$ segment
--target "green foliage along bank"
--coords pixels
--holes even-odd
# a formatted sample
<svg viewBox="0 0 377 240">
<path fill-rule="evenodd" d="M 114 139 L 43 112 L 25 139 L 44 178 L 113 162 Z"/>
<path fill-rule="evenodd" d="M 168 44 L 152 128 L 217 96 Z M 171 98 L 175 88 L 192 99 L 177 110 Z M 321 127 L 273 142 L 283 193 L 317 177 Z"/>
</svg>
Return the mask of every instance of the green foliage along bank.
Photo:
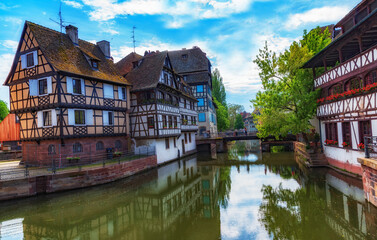
<svg viewBox="0 0 377 240">
<path fill-rule="evenodd" d="M 257 122 L 258 136 L 260 137 L 275 136 L 276 138 L 283 137 L 290 133 L 295 134 L 304 133 L 312 127 L 309 121 L 315 116 L 317 104 L 316 101 L 320 92 L 313 90 L 313 75 L 310 69 L 302 69 L 301 66 L 317 53 L 331 42 L 330 34 L 327 28 L 324 30 L 318 27 L 308 33 L 304 30 L 303 39 L 297 42 L 295 40 L 285 52 L 279 55 L 268 49 L 267 42 L 263 49 L 260 49 L 255 61 L 259 69 L 259 74 L 263 87 L 263 91 L 258 92 L 255 99 L 251 101 L 255 108 L 259 110 L 260 115 L 252 115 Z"/>
</svg>

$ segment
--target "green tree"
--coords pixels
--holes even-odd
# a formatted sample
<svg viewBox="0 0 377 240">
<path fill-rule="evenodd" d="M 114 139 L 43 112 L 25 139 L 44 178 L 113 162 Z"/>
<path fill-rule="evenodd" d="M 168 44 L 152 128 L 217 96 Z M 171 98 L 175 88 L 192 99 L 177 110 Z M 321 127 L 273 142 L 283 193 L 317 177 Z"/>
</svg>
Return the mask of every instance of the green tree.
<svg viewBox="0 0 377 240">
<path fill-rule="evenodd" d="M 219 103 L 220 102 L 226 109 L 227 107 L 226 96 L 226 92 L 225 87 L 223 83 L 223 79 L 220 74 L 219 70 L 217 68 L 213 71 L 212 76 L 212 91 L 213 97 L 215 97 Z"/>
<path fill-rule="evenodd" d="M 217 125 L 218 131 L 223 131 L 229 129 L 229 124 L 228 112 L 225 106 L 221 103 L 214 97 L 214 101 L 218 108 L 216 110 L 217 121 Z"/>
<path fill-rule="evenodd" d="M 235 124 L 235 129 L 242 129 L 244 128 L 244 124 L 243 120 L 242 115 L 238 114 L 236 117 Z"/>
<path fill-rule="evenodd" d="M 237 115 L 244 111 L 244 107 L 242 105 L 234 104 L 229 104 L 228 107 L 228 113 L 230 125 L 229 126 L 230 129 L 235 129 L 235 123 Z"/>
<path fill-rule="evenodd" d="M 271 135 L 277 138 L 291 134 L 305 133 L 308 129 L 312 127 L 309 121 L 315 114 L 317 105 L 316 101 L 319 91 L 313 91 L 313 81 L 312 72 L 307 69 L 303 69 L 300 67 L 319 51 L 331 42 L 330 34 L 327 28 L 324 30 L 318 27 L 308 33 L 304 31 L 303 39 L 297 42 L 293 42 L 289 48 L 283 53 L 278 56 L 276 53 L 268 49 L 267 42 L 263 49 L 260 49 L 255 61 L 259 69 L 259 75 L 261 79 L 263 87 L 263 91 L 259 91 L 256 96 L 256 99 L 251 101 L 255 108 L 259 109 L 260 115 L 252 114 L 257 123 L 258 137 L 266 137 Z"/>
<path fill-rule="evenodd" d="M 6 103 L 4 101 L 0 100 L 0 122 L 9 114 L 9 110 Z"/>
</svg>

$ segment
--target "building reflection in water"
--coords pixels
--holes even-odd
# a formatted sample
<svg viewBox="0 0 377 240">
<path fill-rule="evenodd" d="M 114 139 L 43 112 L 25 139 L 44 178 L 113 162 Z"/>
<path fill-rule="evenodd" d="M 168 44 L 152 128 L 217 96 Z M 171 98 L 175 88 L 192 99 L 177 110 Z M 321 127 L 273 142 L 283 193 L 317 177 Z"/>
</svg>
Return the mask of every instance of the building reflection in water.
<svg viewBox="0 0 377 240">
<path fill-rule="evenodd" d="M 316 169 L 311 172 L 304 168 L 300 168 L 292 159 L 291 153 L 276 155 L 245 151 L 242 158 L 230 163 L 226 160 L 234 160 L 231 152 L 219 158 L 218 162 L 198 162 L 196 156 L 171 163 L 137 176 L 110 184 L 97 187 L 3 203 L 0 206 L 0 239 L 119 239 L 217 239 L 222 238 L 220 217 L 221 209 L 225 209 L 232 200 L 229 196 L 232 189 L 232 174 L 246 174 L 252 180 L 253 176 L 247 170 L 254 167 L 258 168 L 266 180 L 262 189 L 263 197 L 259 206 L 259 222 L 272 239 L 376 239 L 377 215 L 376 207 L 365 204 L 361 181 L 328 169 Z M 294 179 L 300 187 L 296 190 L 285 189 L 281 186 L 275 189 L 268 185 L 268 180 L 272 173 L 282 179 Z M 251 155 L 257 156 L 257 160 L 247 161 Z M 238 149 L 238 155 L 243 150 Z M 242 171 L 237 173 L 237 168 Z"/>
</svg>

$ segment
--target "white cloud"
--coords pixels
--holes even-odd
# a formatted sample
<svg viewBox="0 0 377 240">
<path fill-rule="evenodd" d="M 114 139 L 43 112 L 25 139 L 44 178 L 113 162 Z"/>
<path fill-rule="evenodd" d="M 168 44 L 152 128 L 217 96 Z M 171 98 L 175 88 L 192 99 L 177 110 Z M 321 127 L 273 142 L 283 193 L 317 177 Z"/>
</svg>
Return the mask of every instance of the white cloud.
<svg viewBox="0 0 377 240">
<path fill-rule="evenodd" d="M 6 48 L 10 49 L 14 51 L 16 51 L 18 44 L 18 42 L 13 40 L 5 40 L 1 42 L 0 43 L 1 45 Z"/>
<path fill-rule="evenodd" d="M 74 8 L 80 9 L 84 6 L 80 3 L 75 1 L 68 0 L 63 1 L 65 4 L 70 6 Z"/>
<path fill-rule="evenodd" d="M 226 17 L 230 15 L 247 11 L 253 2 L 258 1 L 266 1 L 264 0 L 230 0 L 226 1 L 214 0 L 189 0 L 185 1 L 181 0 L 176 1 L 160 0 L 133 0 L 121 2 L 113 0 L 83 0 L 83 3 L 94 9 L 89 14 L 92 20 L 101 21 L 106 21 L 114 18 L 119 15 L 132 15 L 136 14 L 147 15 L 161 15 L 165 14 L 172 16 L 186 17 L 186 20 L 216 18 Z M 180 22 L 176 18 L 173 24 L 169 24 L 173 27 L 182 26 L 176 23 Z"/>
<path fill-rule="evenodd" d="M 296 29 L 300 26 L 310 23 L 327 23 L 331 22 L 334 23 L 338 21 L 349 12 L 350 8 L 351 7 L 345 6 L 323 6 L 325 7 L 311 9 L 303 13 L 291 14 L 284 26 L 288 29 Z"/>
<path fill-rule="evenodd" d="M 14 57 L 14 54 L 8 53 L 4 53 L 6 54 L 1 54 L 0 57 L 2 64 L 0 64 L 0 99 L 3 100 L 9 104 L 9 89 L 7 86 L 3 86 L 4 83 L 9 73 L 10 72 Z"/>
</svg>

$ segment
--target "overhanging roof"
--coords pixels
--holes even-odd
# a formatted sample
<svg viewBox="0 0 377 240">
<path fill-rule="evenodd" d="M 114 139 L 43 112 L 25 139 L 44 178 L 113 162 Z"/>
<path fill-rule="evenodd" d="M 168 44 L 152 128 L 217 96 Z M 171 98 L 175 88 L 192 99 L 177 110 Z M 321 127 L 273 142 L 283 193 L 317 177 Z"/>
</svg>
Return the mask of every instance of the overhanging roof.
<svg viewBox="0 0 377 240">
<path fill-rule="evenodd" d="M 341 50 L 343 57 L 344 61 L 349 59 L 360 53 L 359 44 L 358 38 L 361 37 L 361 42 L 363 47 L 363 51 L 377 44 L 377 9 L 376 9 L 361 21 L 353 27 L 348 31 L 337 38 L 308 61 L 304 64 L 302 68 L 307 68 L 324 67 L 324 59 L 327 66 L 335 66 L 339 59 L 339 54 L 338 49 L 343 49 Z"/>
</svg>

